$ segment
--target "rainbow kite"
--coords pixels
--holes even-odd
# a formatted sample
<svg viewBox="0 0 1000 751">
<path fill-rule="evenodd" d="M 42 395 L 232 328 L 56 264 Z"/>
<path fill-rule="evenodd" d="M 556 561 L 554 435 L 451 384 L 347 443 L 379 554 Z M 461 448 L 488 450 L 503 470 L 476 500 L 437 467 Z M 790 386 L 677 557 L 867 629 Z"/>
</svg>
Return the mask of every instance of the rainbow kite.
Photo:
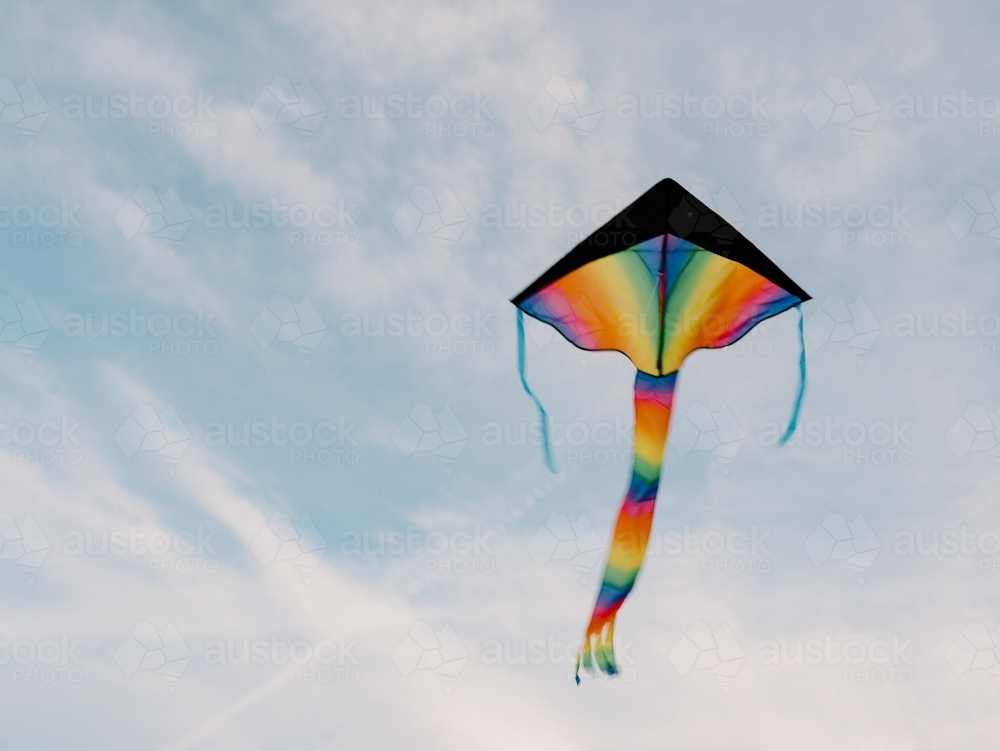
<svg viewBox="0 0 1000 751">
<path fill-rule="evenodd" d="M 615 616 L 636 581 L 650 533 L 678 371 L 687 355 L 699 348 L 720 348 L 734 343 L 759 323 L 811 298 L 735 228 L 677 183 L 666 178 L 581 243 L 511 301 L 518 307 L 518 343 L 521 383 L 540 411 L 547 464 L 555 471 L 548 440 L 548 416 L 526 383 L 523 312 L 554 326 L 573 344 L 585 350 L 616 350 L 628 356 L 638 370 L 635 385 L 635 457 L 631 481 L 618 516 L 604 578 L 576 666 L 578 684 L 580 667 L 616 674 L 613 641 Z M 805 387 L 805 363 L 801 308 L 799 312 L 800 386 L 783 442 L 795 429 Z"/>
</svg>

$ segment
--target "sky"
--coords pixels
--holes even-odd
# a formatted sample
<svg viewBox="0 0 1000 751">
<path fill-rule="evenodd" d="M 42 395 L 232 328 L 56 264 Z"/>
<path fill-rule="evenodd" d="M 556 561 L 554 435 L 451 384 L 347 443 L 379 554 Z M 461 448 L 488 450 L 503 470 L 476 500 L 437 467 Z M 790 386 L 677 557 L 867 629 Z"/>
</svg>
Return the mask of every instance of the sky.
<svg viewBox="0 0 1000 751">
<path fill-rule="evenodd" d="M 6 3 L 0 41 L 0 325 L 0 703 L 0 749 L 412 749 L 423 751 L 645 747 L 796 749 L 981 748 L 995 737 L 1000 671 L 1000 523 L 996 511 L 1000 450 L 1000 205 L 997 23 L 986 5 L 757 3 L 341 2 Z M 631 472 L 633 365 L 618 353 L 581 352 L 543 323 L 527 322 L 527 378 L 551 417 L 556 474 L 545 468 L 534 405 L 519 383 L 513 297 L 598 226 L 665 176 L 677 180 L 727 219 L 814 297 L 802 307 L 809 378 L 797 434 L 780 447 L 798 384 L 797 313 L 769 319 L 731 348 L 691 354 L 680 373 L 650 550 L 617 623 L 619 676 L 573 675 L 573 659 L 594 602 L 615 516 Z"/>
</svg>

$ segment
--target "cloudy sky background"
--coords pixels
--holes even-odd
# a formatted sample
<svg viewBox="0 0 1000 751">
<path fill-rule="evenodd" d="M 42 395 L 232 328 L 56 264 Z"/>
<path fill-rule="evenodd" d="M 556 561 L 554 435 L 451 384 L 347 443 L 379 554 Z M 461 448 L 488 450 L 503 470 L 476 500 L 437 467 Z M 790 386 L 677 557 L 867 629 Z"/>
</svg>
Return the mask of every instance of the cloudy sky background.
<svg viewBox="0 0 1000 751">
<path fill-rule="evenodd" d="M 995 27 L 982 5 L 872 7 L 866 2 L 826 9 L 790 4 L 9 4 L 1 44 L 0 749 L 76 748 L 592 749 L 673 744 L 685 748 L 979 748 L 995 733 L 1000 521 L 996 515 L 1000 256 L 990 236 L 1000 181 L 994 170 L 1000 134 Z M 543 326 L 528 326 L 528 378 L 557 424 L 574 427 L 555 448 L 559 474 L 546 471 L 539 446 L 516 444 L 522 428 L 538 419 L 517 378 L 514 309 L 506 301 L 620 207 L 667 175 L 705 196 L 816 299 L 805 305 L 809 385 L 801 421 L 839 427 L 812 444 L 769 445 L 770 424 L 787 421 L 797 379 L 796 316 L 777 317 L 729 351 L 696 352 L 681 373 L 673 428 L 706 412 L 719 424 L 731 416 L 738 450 L 723 462 L 710 448 L 722 424 L 702 426 L 702 442 L 685 454 L 669 450 L 654 533 L 664 543 L 648 559 L 618 622 L 624 675 L 571 683 L 572 641 L 579 639 L 592 607 L 611 526 L 629 473 L 632 366 L 616 353 L 582 353 Z M 320 226 L 220 226 L 218 205 L 239 221 L 246 205 L 324 207 Z M 304 445 L 239 445 L 244 423 L 326 424 Z M 293 123 L 264 90 L 310 81 L 296 96 L 325 115 Z M 99 336 L 102 315 L 143 316 L 171 332 Z M 101 537 L 152 535 L 171 550 L 101 554 Z M 266 310 L 299 305 L 300 342 L 277 340 Z M 175 244 L 136 208 L 151 191 L 171 207 Z M 446 446 L 441 451 L 411 449 L 416 422 L 440 421 Z M 867 548 L 856 567 L 822 545 L 840 521 L 856 524 L 839 550 Z M 835 221 L 792 227 L 800 205 L 839 206 Z M 266 641 L 260 664 L 212 658 L 231 643 L 237 659 L 245 641 Z M 169 423 L 169 448 L 128 420 L 151 413 Z M 796 643 L 837 643 L 819 664 L 795 664 Z M 102 96 L 146 100 L 126 117 L 100 116 Z M 444 211 L 412 233 L 416 206 L 430 194 Z M 358 102 L 418 98 L 410 116 Z M 544 206 L 542 226 L 514 226 L 522 206 Z M 50 329 L 19 342 L 18 315 L 42 330 L 28 296 Z M 394 552 L 376 542 L 400 532 L 419 552 Z M 574 522 L 576 532 L 553 560 L 554 530 Z M 963 549 L 931 548 L 946 532 L 968 535 Z M 719 679 L 711 649 L 722 649 L 732 680 Z M 906 555 L 906 533 L 922 533 L 925 552 Z M 144 112 L 152 98 L 177 110 L 160 118 Z M 666 542 L 688 530 L 694 544 L 679 553 Z M 389 316 L 409 315 L 413 334 L 389 326 Z M 301 642 L 296 663 L 271 644 Z M 706 554 L 701 543 L 732 539 L 731 549 Z M 905 117 L 909 97 L 930 117 Z M 834 226 L 848 205 L 857 227 Z"/>
</svg>

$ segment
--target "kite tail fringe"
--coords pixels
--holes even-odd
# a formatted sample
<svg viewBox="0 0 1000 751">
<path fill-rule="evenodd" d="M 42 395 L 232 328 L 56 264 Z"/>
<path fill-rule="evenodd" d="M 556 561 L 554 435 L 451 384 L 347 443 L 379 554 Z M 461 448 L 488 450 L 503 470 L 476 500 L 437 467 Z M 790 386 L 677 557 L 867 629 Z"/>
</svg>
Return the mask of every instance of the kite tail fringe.
<svg viewBox="0 0 1000 751">
<path fill-rule="evenodd" d="M 798 327 L 798 335 L 800 347 L 799 368 L 800 381 L 797 395 L 790 420 L 787 428 L 779 443 L 783 445 L 787 442 L 796 430 L 802 404 L 806 387 L 807 374 L 806 363 L 806 356 L 804 340 L 803 316 L 801 305 L 797 306 L 799 314 Z"/>
<path fill-rule="evenodd" d="M 618 674 L 614 651 L 614 615 L 611 620 L 604 623 L 599 631 L 589 630 L 580 651 L 577 655 L 575 677 L 576 685 L 580 684 L 580 670 L 582 666 L 586 672 L 593 673 L 596 669 L 609 676 Z"/>
<path fill-rule="evenodd" d="M 517 307 L 517 331 L 518 363 L 519 375 L 521 384 L 527 394 L 534 401 L 540 416 L 543 448 L 546 465 L 553 474 L 557 472 L 552 453 L 549 431 L 549 422 L 547 413 L 537 396 L 532 392 L 526 380 L 526 348 L 523 318 L 523 311 Z"/>
</svg>

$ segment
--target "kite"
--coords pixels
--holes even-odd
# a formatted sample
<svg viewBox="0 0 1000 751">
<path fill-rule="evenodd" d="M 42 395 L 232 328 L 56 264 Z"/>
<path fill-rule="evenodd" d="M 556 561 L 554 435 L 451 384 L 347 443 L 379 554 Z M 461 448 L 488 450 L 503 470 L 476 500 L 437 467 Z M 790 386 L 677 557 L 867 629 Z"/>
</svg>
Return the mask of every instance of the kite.
<svg viewBox="0 0 1000 751">
<path fill-rule="evenodd" d="M 782 444 L 794 433 L 805 390 L 806 373 L 801 304 L 812 298 L 736 229 L 672 179 L 664 179 L 578 245 L 511 301 L 517 306 L 519 372 L 522 385 L 539 410 L 546 463 L 555 472 L 548 435 L 548 417 L 537 396 L 530 390 L 525 375 L 524 313 L 553 326 L 576 347 L 592 351 L 616 350 L 626 355 L 637 368 L 634 393 L 635 422 L 634 463 L 630 484 L 620 508 L 601 586 L 576 664 L 576 683 L 581 668 L 615 674 L 614 619 L 635 582 L 650 533 L 678 373 L 685 358 L 696 349 L 725 347 L 737 341 L 763 320 L 798 307 L 799 388 Z"/>
</svg>

